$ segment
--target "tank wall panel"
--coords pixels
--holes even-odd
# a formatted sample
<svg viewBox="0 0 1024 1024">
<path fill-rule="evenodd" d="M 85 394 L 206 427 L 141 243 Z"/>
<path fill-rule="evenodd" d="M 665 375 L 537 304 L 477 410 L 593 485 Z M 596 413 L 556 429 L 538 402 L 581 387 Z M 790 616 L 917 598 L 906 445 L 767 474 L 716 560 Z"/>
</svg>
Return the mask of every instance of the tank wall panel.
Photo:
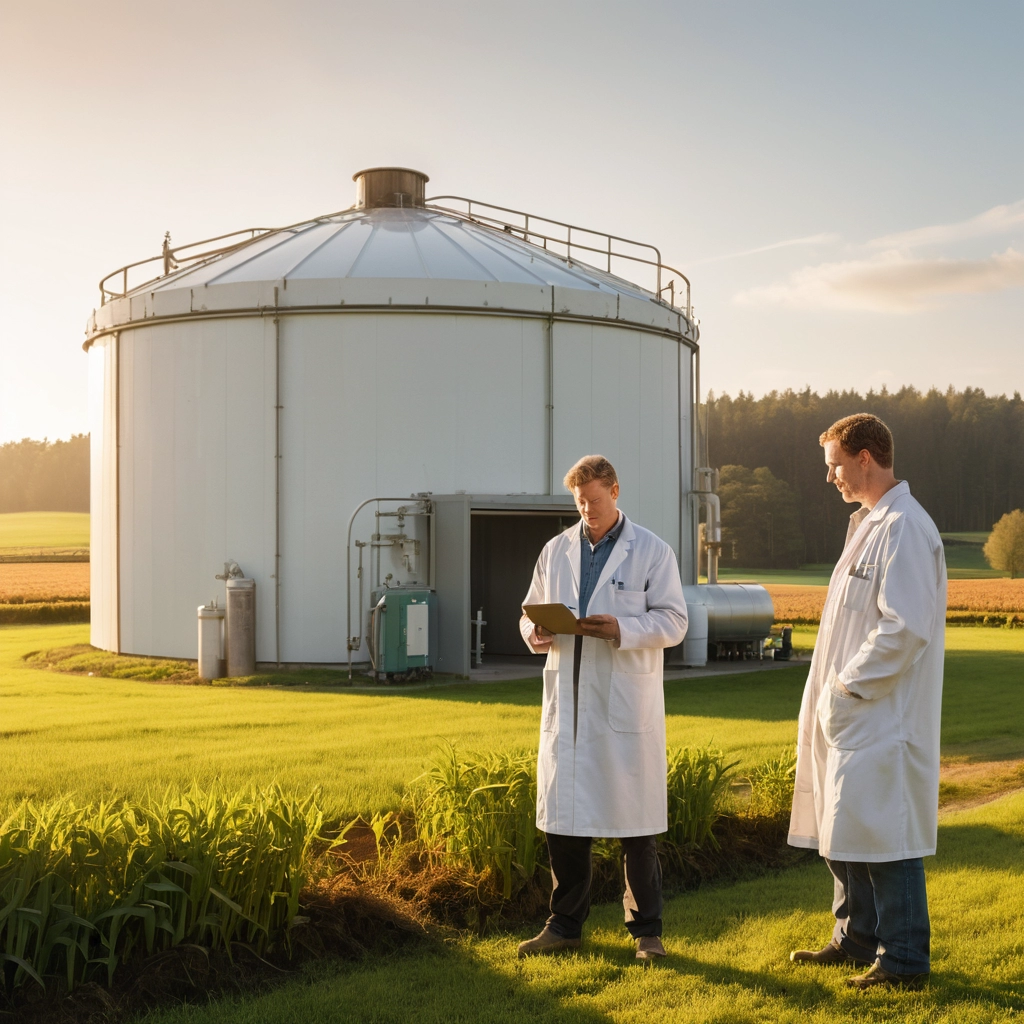
<svg viewBox="0 0 1024 1024">
<path fill-rule="evenodd" d="M 603 454 L 615 465 L 621 485 L 620 507 L 633 520 L 664 538 L 679 554 L 679 502 L 678 343 L 642 332 L 596 325 L 555 322 L 554 333 L 553 370 L 554 385 L 554 478 L 557 483 L 576 460 L 587 454 Z"/>
<path fill-rule="evenodd" d="M 376 496 L 410 497 L 411 493 L 542 494 L 547 491 L 547 320 L 508 316 L 372 313 L 283 316 L 280 323 L 282 419 L 282 661 L 343 662 L 347 657 L 345 618 L 346 528 L 356 504 Z M 275 330 L 272 317 L 243 319 L 142 326 L 121 333 L 121 650 L 143 654 L 196 657 L 196 606 L 225 593 L 214 577 L 231 558 L 257 580 L 257 658 L 266 662 L 274 658 L 274 564 Z M 600 450 L 615 462 L 622 477 L 622 506 L 632 518 L 679 547 L 679 348 L 671 340 L 616 326 L 556 322 L 553 329 L 554 485 L 557 494 L 565 469 L 582 454 Z M 352 537 L 367 541 L 375 526 L 371 506 L 359 514 Z M 106 629 L 100 600 L 94 636 Z M 362 623 L 353 615 L 352 633 L 366 635 Z M 382 521 L 385 533 L 397 529 L 392 519 Z M 358 590 L 352 571 L 353 608 Z"/>
<path fill-rule="evenodd" d="M 263 661 L 273 657 L 273 335 L 270 321 L 250 320 L 144 328 L 122 333 L 122 510 L 121 555 L 124 568 L 122 650 L 177 657 L 196 657 L 196 607 L 216 596 L 223 604 L 224 584 L 213 578 L 231 558 L 257 580 L 258 656 Z"/>
<path fill-rule="evenodd" d="M 496 317 L 351 314 L 339 317 L 304 317 L 285 320 L 283 327 L 283 448 L 283 659 L 337 662 L 346 660 L 344 584 L 347 523 L 357 504 L 374 496 L 407 497 L 414 492 L 541 493 L 546 489 L 546 326 L 543 321 Z M 375 526 L 372 507 L 358 517 L 352 537 L 367 541 Z M 365 633 L 353 611 L 353 635 Z M 395 531 L 394 519 L 383 521 L 382 532 Z M 353 610 L 357 603 L 353 550 Z"/>
<path fill-rule="evenodd" d="M 107 650 L 118 650 L 118 642 L 117 479 L 116 395 L 118 373 L 115 337 L 110 336 L 92 345 L 88 353 L 90 453 L 90 641 L 93 646 Z"/>
</svg>

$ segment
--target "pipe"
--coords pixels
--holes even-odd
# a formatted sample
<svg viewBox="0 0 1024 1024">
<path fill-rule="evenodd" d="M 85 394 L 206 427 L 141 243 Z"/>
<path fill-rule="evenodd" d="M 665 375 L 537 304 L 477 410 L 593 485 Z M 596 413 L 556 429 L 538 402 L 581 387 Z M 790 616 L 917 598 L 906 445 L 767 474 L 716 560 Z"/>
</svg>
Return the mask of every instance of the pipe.
<svg viewBox="0 0 1024 1024">
<path fill-rule="evenodd" d="M 547 495 L 554 495 L 554 372 L 553 333 L 554 317 L 549 317 L 547 323 L 547 402 L 546 406 L 547 432 Z"/>
<path fill-rule="evenodd" d="M 700 353 L 699 346 L 692 349 L 693 369 L 692 391 L 693 401 L 693 424 L 691 442 L 691 487 L 697 489 L 697 468 L 701 463 L 700 442 Z M 694 517 L 691 541 L 692 545 L 695 569 L 694 584 L 699 581 L 699 571 L 700 553 L 698 520 L 699 516 L 699 505 L 698 514 Z"/>
<path fill-rule="evenodd" d="M 409 502 L 410 498 L 382 497 L 373 497 L 364 501 L 358 505 L 351 515 L 348 526 L 346 549 L 346 639 L 348 655 L 348 680 L 352 681 L 352 651 L 361 644 L 362 637 L 353 637 L 351 629 L 351 562 L 352 530 L 356 516 L 366 506 L 376 501 L 399 502 Z M 423 499 L 412 498 L 412 503 L 424 506 L 424 510 L 420 512 L 409 512 L 408 515 L 432 515 L 433 511 L 430 502 Z"/>
<path fill-rule="evenodd" d="M 370 303 L 362 304 L 287 306 L 287 316 L 309 315 L 377 313 L 447 315 L 454 313 L 473 316 L 526 319 L 554 319 L 559 321 L 586 324 L 609 324 L 648 334 L 680 340 L 692 350 L 696 350 L 696 343 L 680 335 L 679 331 L 631 321 L 619 321 L 604 317 L 579 314 L 562 314 L 555 316 L 533 310 L 486 309 L 475 307 L 435 304 L 388 306 Z M 269 307 L 214 310 L 205 309 L 184 313 L 149 317 L 138 320 L 130 320 L 96 330 L 81 344 L 85 352 L 98 339 L 121 330 L 173 323 L 252 318 L 260 318 L 268 315 Z"/>
</svg>

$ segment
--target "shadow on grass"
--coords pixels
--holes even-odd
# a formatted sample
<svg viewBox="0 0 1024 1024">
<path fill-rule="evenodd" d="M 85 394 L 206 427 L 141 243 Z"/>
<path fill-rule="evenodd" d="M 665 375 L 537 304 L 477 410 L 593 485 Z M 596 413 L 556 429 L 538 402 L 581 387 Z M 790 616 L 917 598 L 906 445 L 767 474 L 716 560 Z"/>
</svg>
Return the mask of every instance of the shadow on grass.
<svg viewBox="0 0 1024 1024">
<path fill-rule="evenodd" d="M 754 719 L 768 721 L 796 721 L 807 670 L 807 664 L 768 673 L 763 672 L 686 680 L 670 680 L 665 682 L 666 714 L 729 719 Z M 519 706 L 541 706 L 542 682 L 538 678 L 498 682 L 442 684 L 430 687 L 405 688 L 398 686 L 356 691 L 314 686 L 304 687 L 296 693 L 333 693 L 342 697 L 399 698 L 477 704 L 507 704 Z"/>
<path fill-rule="evenodd" d="M 925 860 L 928 874 L 939 874 L 964 868 L 998 870 L 1014 875 L 1024 875 L 1024 840 L 1020 835 L 986 824 L 960 823 L 953 822 L 939 825 L 938 846 L 938 857 L 935 861 Z"/>
</svg>

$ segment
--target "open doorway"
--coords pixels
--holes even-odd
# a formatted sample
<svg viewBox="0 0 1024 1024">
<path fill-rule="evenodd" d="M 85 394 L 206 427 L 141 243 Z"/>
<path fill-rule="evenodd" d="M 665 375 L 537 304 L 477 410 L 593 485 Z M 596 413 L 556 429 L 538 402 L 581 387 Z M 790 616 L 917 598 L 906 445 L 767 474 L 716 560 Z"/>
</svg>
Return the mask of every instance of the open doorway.
<svg viewBox="0 0 1024 1024">
<path fill-rule="evenodd" d="M 474 616 L 481 607 L 487 624 L 483 629 L 484 655 L 518 656 L 529 655 L 519 631 L 522 602 L 529 588 L 536 561 L 545 543 L 556 535 L 579 521 L 575 513 L 556 514 L 534 511 L 512 512 L 504 510 L 486 511 L 473 510 L 471 517 L 471 609 Z"/>
</svg>

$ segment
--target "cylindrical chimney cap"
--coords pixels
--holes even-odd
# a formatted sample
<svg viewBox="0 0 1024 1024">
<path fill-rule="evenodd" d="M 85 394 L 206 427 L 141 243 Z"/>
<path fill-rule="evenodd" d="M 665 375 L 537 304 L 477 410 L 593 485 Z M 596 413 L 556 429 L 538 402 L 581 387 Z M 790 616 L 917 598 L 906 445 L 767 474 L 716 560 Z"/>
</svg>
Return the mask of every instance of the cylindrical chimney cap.
<svg viewBox="0 0 1024 1024">
<path fill-rule="evenodd" d="M 398 167 L 378 167 L 360 171 L 353 175 L 353 179 L 357 184 L 357 208 L 394 207 L 423 207 L 425 202 L 425 185 L 430 178 L 424 173 L 413 169 Z"/>
</svg>

